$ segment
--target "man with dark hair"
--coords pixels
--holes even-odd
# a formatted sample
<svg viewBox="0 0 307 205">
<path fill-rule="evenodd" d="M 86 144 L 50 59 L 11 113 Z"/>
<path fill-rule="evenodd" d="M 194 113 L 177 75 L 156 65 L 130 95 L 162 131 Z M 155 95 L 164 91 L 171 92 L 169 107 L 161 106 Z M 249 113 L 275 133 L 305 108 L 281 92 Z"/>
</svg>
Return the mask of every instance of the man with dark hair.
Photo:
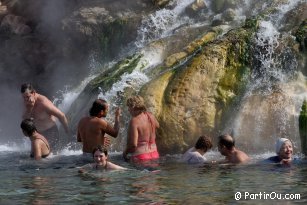
<svg viewBox="0 0 307 205">
<path fill-rule="evenodd" d="M 223 135 L 219 136 L 218 147 L 219 152 L 226 157 L 225 159 L 227 163 L 232 163 L 236 164 L 243 163 L 249 161 L 250 158 L 242 151 L 238 150 L 235 146 L 235 141 L 230 135 L 226 134 L 227 135 Z"/>
<path fill-rule="evenodd" d="M 105 133 L 115 138 L 116 138 L 119 132 L 119 118 L 121 111 L 118 107 L 116 110 L 115 115 L 115 120 L 114 127 L 108 124 L 106 120 L 102 119 L 102 117 L 106 117 L 108 112 L 109 107 L 106 101 L 101 99 L 96 99 L 93 103 L 92 107 L 91 107 L 89 112 L 90 116 L 84 117 L 79 121 L 78 128 L 77 137 L 77 141 L 83 143 L 83 147 L 82 149 L 84 154 L 88 152 L 91 157 L 92 150 L 99 145 L 103 146 L 105 143 Z"/>
<path fill-rule="evenodd" d="M 30 83 L 26 83 L 21 85 L 21 93 L 24 101 L 25 109 L 22 118 L 25 119 L 29 118 L 33 118 L 38 132 L 45 136 L 49 143 L 52 150 L 55 151 L 59 148 L 59 132 L 58 128 L 56 124 L 56 117 L 60 121 L 64 128 L 67 134 L 69 134 L 68 121 L 64 113 L 59 110 L 48 98 L 42 95 L 37 93 L 34 88 Z"/>
</svg>

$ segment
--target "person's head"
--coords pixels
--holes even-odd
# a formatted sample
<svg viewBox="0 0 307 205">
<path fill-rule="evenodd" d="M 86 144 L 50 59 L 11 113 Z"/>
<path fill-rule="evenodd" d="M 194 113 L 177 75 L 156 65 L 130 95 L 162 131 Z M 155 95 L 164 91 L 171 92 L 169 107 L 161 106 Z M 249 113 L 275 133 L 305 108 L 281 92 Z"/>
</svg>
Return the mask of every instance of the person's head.
<svg viewBox="0 0 307 205">
<path fill-rule="evenodd" d="M 98 165 L 102 165 L 107 161 L 108 155 L 108 151 L 104 148 L 102 146 L 98 146 L 94 148 L 92 153 L 93 155 L 93 156 L 95 163 L 100 164 Z"/>
<path fill-rule="evenodd" d="M 23 132 L 26 136 L 32 136 L 34 132 L 38 131 L 37 130 L 35 125 L 34 122 L 33 118 L 29 118 L 31 119 L 24 119 L 21 123 L 21 125 L 20 125 Z"/>
<path fill-rule="evenodd" d="M 231 151 L 232 151 L 235 146 L 235 142 L 233 138 L 230 135 L 226 134 L 224 135 L 222 135 L 218 137 L 218 149 L 221 154 L 225 156 Z"/>
<path fill-rule="evenodd" d="M 107 102 L 105 100 L 101 99 L 96 99 L 93 103 L 91 108 L 89 112 L 90 116 L 101 117 L 106 117 L 108 112 L 109 107 Z"/>
<path fill-rule="evenodd" d="M 128 98 L 126 104 L 128 108 L 130 113 L 133 115 L 137 115 L 141 113 L 146 111 L 145 102 L 144 104 L 144 99 L 140 96 L 136 95 L 138 96 L 133 96 Z"/>
<path fill-rule="evenodd" d="M 210 149 L 212 148 L 212 142 L 210 138 L 206 136 L 200 136 L 195 145 L 195 149 L 199 149 L 203 150 L 204 154 L 205 153 Z"/>
<path fill-rule="evenodd" d="M 291 159 L 292 157 L 293 151 L 293 147 L 292 143 L 289 139 L 285 138 L 279 138 L 276 142 L 276 153 L 279 157 L 281 159 Z"/>
<path fill-rule="evenodd" d="M 34 106 L 36 98 L 36 92 L 33 86 L 31 86 L 33 85 L 29 83 L 25 83 L 21 85 L 21 93 L 23 97 L 25 105 L 32 106 Z"/>
</svg>

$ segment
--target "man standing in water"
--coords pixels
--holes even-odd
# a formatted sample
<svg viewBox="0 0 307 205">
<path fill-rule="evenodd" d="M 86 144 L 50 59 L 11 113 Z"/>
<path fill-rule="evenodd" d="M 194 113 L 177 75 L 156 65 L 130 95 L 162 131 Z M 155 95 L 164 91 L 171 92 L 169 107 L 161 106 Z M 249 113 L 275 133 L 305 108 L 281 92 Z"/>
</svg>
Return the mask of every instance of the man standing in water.
<svg viewBox="0 0 307 205">
<path fill-rule="evenodd" d="M 235 142 L 233 138 L 230 135 L 226 134 L 227 135 L 223 135 L 219 136 L 218 147 L 219 152 L 226 157 L 225 161 L 226 163 L 230 163 L 237 164 L 246 162 L 250 160 L 250 158 L 242 151 L 238 150 L 235 146 Z"/>
<path fill-rule="evenodd" d="M 115 115 L 115 119 L 114 128 L 105 120 L 101 117 L 106 117 L 109 109 L 109 106 L 106 101 L 101 99 L 98 99 L 93 102 L 89 112 L 90 116 L 84 117 L 79 121 L 78 128 L 77 137 L 77 141 L 83 143 L 83 148 L 82 148 L 84 155 L 88 155 L 92 159 L 92 153 L 94 148 L 98 146 L 98 145 L 103 146 L 108 143 L 106 140 L 105 133 L 115 138 L 116 138 L 119 132 L 119 118 L 121 111 L 118 107 L 116 110 Z"/>
<path fill-rule="evenodd" d="M 52 150 L 55 151 L 59 148 L 59 132 L 58 128 L 56 124 L 56 117 L 60 121 L 64 128 L 67 134 L 69 134 L 68 122 L 66 117 L 64 113 L 59 110 L 48 98 L 42 95 L 37 93 L 32 85 L 27 83 L 21 85 L 21 92 L 24 100 L 25 110 L 22 117 L 23 119 L 32 118 L 34 119 L 34 122 L 38 132 L 44 136 L 45 136 L 49 143 Z"/>
</svg>

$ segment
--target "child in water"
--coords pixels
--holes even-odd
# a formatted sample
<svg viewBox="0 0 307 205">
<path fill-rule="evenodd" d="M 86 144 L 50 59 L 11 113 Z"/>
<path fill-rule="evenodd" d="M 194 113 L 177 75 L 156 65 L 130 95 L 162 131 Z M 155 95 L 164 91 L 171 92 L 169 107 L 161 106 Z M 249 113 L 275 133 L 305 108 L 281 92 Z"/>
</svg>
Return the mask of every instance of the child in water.
<svg viewBox="0 0 307 205">
<path fill-rule="evenodd" d="M 101 146 L 97 146 L 99 147 L 94 148 L 93 152 L 92 152 L 94 160 L 94 163 L 88 164 L 80 168 L 79 173 L 84 173 L 86 169 L 87 170 L 127 170 L 127 168 L 122 167 L 113 163 L 108 161 L 108 151 Z"/>
</svg>

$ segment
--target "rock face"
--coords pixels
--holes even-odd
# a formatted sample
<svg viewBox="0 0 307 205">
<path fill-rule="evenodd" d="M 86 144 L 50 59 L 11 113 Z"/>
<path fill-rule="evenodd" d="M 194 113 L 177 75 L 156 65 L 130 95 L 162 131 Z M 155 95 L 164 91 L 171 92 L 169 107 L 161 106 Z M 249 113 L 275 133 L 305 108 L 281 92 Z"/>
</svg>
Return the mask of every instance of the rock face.
<svg viewBox="0 0 307 205">
<path fill-rule="evenodd" d="M 214 135 L 218 133 L 221 126 L 226 119 L 232 105 L 240 98 L 241 92 L 246 82 L 249 71 L 248 62 L 249 61 L 248 54 L 249 48 L 248 43 L 251 33 L 244 29 L 240 29 L 229 33 L 223 40 L 216 41 L 205 46 L 193 59 L 183 66 L 167 72 L 153 80 L 148 84 L 144 86 L 141 92 L 150 110 L 154 112 L 159 120 L 160 124 L 157 140 L 160 152 L 176 153 L 181 152 L 196 141 L 201 134 Z"/>
<path fill-rule="evenodd" d="M 85 1 L 73 0 L 38 1 L 34 0 L 25 1 L 21 0 L 3 0 L 0 9 L 0 44 L 1 48 L 0 55 L 0 60 L 3 67 L 2 82 L 8 81 L 6 76 L 10 76 L 15 73 L 15 81 L 9 81 L 11 86 L 16 87 L 21 83 L 25 81 L 30 81 L 36 85 L 37 89 L 49 96 L 53 95 L 65 85 L 74 86 L 78 85 L 78 81 L 83 79 L 87 75 L 91 61 L 96 60 L 102 64 L 106 61 L 116 58 L 120 56 L 120 50 L 136 39 L 137 35 L 137 29 L 140 24 L 142 17 L 148 13 L 153 12 L 156 8 L 151 0 L 138 0 L 131 2 L 124 2 L 120 0 L 109 1 L 103 1 L 87 0 Z M 14 56 L 14 60 L 12 61 L 11 53 L 18 50 L 18 54 Z M 14 72 L 20 69 L 21 72 Z M 28 52 L 32 49 L 36 50 Z"/>
</svg>

